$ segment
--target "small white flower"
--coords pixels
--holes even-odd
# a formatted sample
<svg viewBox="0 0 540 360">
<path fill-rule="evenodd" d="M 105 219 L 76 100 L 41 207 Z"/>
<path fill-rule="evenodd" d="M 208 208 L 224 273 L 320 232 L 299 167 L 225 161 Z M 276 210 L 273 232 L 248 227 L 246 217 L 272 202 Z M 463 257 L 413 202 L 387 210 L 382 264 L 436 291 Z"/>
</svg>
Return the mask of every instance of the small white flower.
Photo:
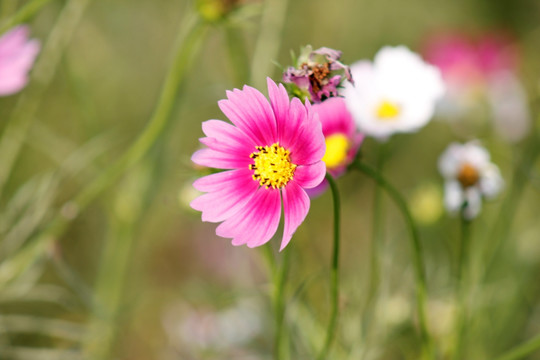
<svg viewBox="0 0 540 360">
<path fill-rule="evenodd" d="M 463 214 L 466 219 L 470 220 L 476 217 L 480 212 L 482 204 L 482 198 L 492 198 L 500 192 L 503 186 L 503 180 L 496 165 L 490 162 L 490 156 L 486 149 L 481 146 L 475 140 L 464 144 L 452 143 L 439 158 L 439 170 L 445 179 L 445 193 L 444 200 L 446 208 L 451 212 L 455 213 L 461 209 L 464 205 Z"/>
<path fill-rule="evenodd" d="M 444 95 L 444 83 L 439 69 L 426 63 L 415 53 L 403 46 L 396 47 L 384 47 L 377 53 L 373 62 L 365 61 L 360 61 L 350 66 L 355 85 L 347 84 L 344 90 L 344 95 L 348 106 L 360 130 L 369 136 L 384 139 L 397 132 L 414 132 L 426 125 L 433 115 L 437 100 Z"/>
</svg>

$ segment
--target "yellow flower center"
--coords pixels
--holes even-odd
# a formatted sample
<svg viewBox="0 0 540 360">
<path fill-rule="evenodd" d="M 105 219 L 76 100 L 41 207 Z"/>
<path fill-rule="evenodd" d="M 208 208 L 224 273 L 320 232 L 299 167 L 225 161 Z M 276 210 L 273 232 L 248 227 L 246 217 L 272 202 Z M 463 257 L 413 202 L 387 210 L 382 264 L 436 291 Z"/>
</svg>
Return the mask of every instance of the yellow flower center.
<svg viewBox="0 0 540 360">
<path fill-rule="evenodd" d="M 400 114 L 401 110 L 399 105 L 385 100 L 380 103 L 380 104 L 376 110 L 376 116 L 382 121 L 393 121 Z"/>
<path fill-rule="evenodd" d="M 333 134 L 325 138 L 326 147 L 326 151 L 322 159 L 325 163 L 327 167 L 331 169 L 341 165 L 344 163 L 347 157 L 347 153 L 349 148 L 349 142 L 346 136 L 342 134 Z"/>
<path fill-rule="evenodd" d="M 471 165 L 467 163 L 464 163 L 461 168 L 458 174 L 457 178 L 463 188 L 465 188 L 473 186 L 479 181 L 480 176 L 476 168 Z"/>
<path fill-rule="evenodd" d="M 290 151 L 276 143 L 270 146 L 257 146 L 256 148 L 258 151 L 251 154 L 250 157 L 254 160 L 254 164 L 249 164 L 249 169 L 254 171 L 252 178 L 259 182 L 261 186 L 271 187 L 275 189 L 284 187 L 293 177 L 297 165 L 292 163 L 290 159 Z"/>
</svg>

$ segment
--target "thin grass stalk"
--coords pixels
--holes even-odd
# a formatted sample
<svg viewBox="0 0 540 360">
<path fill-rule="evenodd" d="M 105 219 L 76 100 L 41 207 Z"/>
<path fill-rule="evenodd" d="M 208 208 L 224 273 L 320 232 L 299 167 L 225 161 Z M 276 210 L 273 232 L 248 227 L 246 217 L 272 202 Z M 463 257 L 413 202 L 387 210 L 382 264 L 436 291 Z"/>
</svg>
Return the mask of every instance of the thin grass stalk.
<svg viewBox="0 0 540 360">
<path fill-rule="evenodd" d="M 235 80 L 235 86 L 241 86 L 249 83 L 250 72 L 249 71 L 249 59 L 242 34 L 238 29 L 231 26 L 226 26 L 224 30 L 228 53 L 232 67 Z"/>
<path fill-rule="evenodd" d="M 499 357 L 494 360 L 518 360 L 523 359 L 529 355 L 530 355 L 536 351 L 540 350 L 540 335 L 537 336 L 522 344 L 515 347 Z"/>
<path fill-rule="evenodd" d="M 35 15 L 40 10 L 52 0 L 33 0 L 22 7 L 14 14 L 5 20 L 0 23 L 0 34 L 2 34 L 13 27 L 27 21 Z M 11 9 L 10 7 L 17 2 L 14 0 L 3 0 L 2 13 L 11 13 Z"/>
<path fill-rule="evenodd" d="M 340 236 L 340 197 L 338 188 L 333 176 L 327 173 L 325 177 L 329 184 L 331 190 L 333 201 L 333 248 L 330 275 L 330 291 L 331 311 L 324 344 L 318 357 L 319 360 L 327 359 L 336 334 L 339 312 L 339 279 L 340 281 L 339 264 Z"/>
<path fill-rule="evenodd" d="M 458 360 L 463 359 L 463 344 L 466 337 L 468 310 L 467 300 L 468 288 L 469 251 L 470 247 L 471 226 L 471 222 L 465 218 L 464 211 L 462 210 L 460 218 L 460 245 L 457 268 L 456 279 L 456 302 L 458 305 L 458 311 L 455 332 L 456 343 L 455 346 L 453 359 Z"/>
<path fill-rule="evenodd" d="M 112 215 L 109 235 L 106 239 L 95 290 L 96 299 L 92 317 L 88 327 L 88 333 L 83 346 L 83 352 L 88 359 L 103 360 L 110 359 L 116 335 L 116 324 L 118 320 L 125 280 L 128 272 L 135 235 L 136 222 L 140 219 L 136 216 L 128 221 L 120 219 L 116 215 Z"/>
<path fill-rule="evenodd" d="M 264 4 L 263 17 L 262 15 L 261 24 L 251 64 L 250 74 L 249 78 L 255 88 L 264 88 L 266 84 L 265 80 L 266 76 L 270 76 L 274 73 L 273 68 L 276 68 L 272 61 L 276 59 L 280 48 L 285 20 L 287 18 L 286 13 L 288 5 L 288 0 L 266 0 Z"/>
<path fill-rule="evenodd" d="M 280 360 L 284 358 L 284 349 L 283 345 L 284 333 L 285 305 L 285 288 L 290 262 L 290 255 L 291 249 L 287 249 L 289 250 L 284 252 L 282 262 L 279 266 L 275 263 L 274 279 L 275 293 L 274 299 L 275 307 L 275 323 L 274 354 L 275 360 Z"/>
<path fill-rule="evenodd" d="M 372 234 L 370 248 L 370 274 L 366 300 L 361 316 L 362 332 L 362 336 L 365 340 L 367 345 L 368 330 L 372 317 L 375 300 L 379 291 L 381 271 L 380 266 L 380 256 L 383 239 L 383 206 L 382 202 L 383 196 L 382 188 L 379 186 L 375 187 L 373 202 L 373 211 Z M 384 167 L 386 147 L 383 143 L 379 148 L 379 155 L 377 161 L 377 167 L 381 173 Z"/>
<path fill-rule="evenodd" d="M 417 228 L 405 201 L 399 192 L 380 174 L 374 169 L 368 165 L 357 160 L 350 165 L 350 167 L 358 170 L 374 180 L 384 189 L 394 202 L 402 214 L 408 229 L 410 237 L 415 274 L 416 302 L 422 345 L 423 358 L 430 359 L 434 359 L 434 354 L 432 342 L 427 323 L 426 296 L 426 280 L 424 255 Z"/>
<path fill-rule="evenodd" d="M 495 222 L 489 234 L 487 244 L 489 245 L 485 262 L 487 264 L 484 269 L 482 281 L 484 281 L 496 267 L 496 259 L 497 255 L 504 244 L 510 233 L 511 227 L 524 191 L 530 178 L 530 174 L 540 153 L 540 133 L 536 130 L 531 136 L 522 155 L 522 157 L 517 163 L 513 172 L 511 186 L 501 206 Z"/>
</svg>

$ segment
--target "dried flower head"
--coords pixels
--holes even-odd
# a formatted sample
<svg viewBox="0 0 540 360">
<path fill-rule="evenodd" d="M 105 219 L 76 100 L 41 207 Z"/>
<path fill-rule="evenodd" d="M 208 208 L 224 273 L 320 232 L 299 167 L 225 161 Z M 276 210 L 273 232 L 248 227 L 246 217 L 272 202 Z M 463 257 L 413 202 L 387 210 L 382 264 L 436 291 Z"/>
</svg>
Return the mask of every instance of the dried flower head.
<svg viewBox="0 0 540 360">
<path fill-rule="evenodd" d="M 293 95 L 302 99 L 307 99 L 314 103 L 318 103 L 323 101 L 328 98 L 338 96 L 338 89 L 346 79 L 352 83 L 352 79 L 349 67 L 340 62 L 341 52 L 336 50 L 325 47 L 315 50 L 309 45 L 301 49 L 301 53 L 296 62 L 296 67 L 292 66 L 287 69 L 283 75 L 283 82 L 288 83 L 289 91 Z"/>
</svg>

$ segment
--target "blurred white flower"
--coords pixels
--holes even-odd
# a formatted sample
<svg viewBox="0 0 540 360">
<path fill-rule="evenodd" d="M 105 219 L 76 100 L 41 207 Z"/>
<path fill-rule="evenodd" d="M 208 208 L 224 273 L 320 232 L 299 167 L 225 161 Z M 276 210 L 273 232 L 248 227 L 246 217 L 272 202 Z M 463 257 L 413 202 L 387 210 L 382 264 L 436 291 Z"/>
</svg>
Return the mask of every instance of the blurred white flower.
<svg viewBox="0 0 540 360">
<path fill-rule="evenodd" d="M 343 92 L 348 106 L 360 130 L 369 136 L 384 139 L 397 132 L 415 132 L 428 123 L 434 113 L 436 102 L 444 95 L 444 85 L 440 71 L 435 67 L 424 62 L 419 55 L 402 46 L 396 47 L 384 47 L 377 53 L 373 62 L 365 61 L 360 61 L 350 66 L 355 85 L 347 84 Z"/>
<path fill-rule="evenodd" d="M 445 191 L 444 200 L 447 210 L 451 212 L 456 212 L 463 208 L 463 215 L 466 219 L 470 220 L 474 218 L 479 214 L 482 204 L 482 198 L 492 198 L 498 194 L 503 186 L 503 180 L 497 166 L 490 162 L 490 156 L 486 149 L 481 146 L 475 140 L 464 144 L 452 143 L 439 158 L 439 170 L 445 179 Z"/>
</svg>

